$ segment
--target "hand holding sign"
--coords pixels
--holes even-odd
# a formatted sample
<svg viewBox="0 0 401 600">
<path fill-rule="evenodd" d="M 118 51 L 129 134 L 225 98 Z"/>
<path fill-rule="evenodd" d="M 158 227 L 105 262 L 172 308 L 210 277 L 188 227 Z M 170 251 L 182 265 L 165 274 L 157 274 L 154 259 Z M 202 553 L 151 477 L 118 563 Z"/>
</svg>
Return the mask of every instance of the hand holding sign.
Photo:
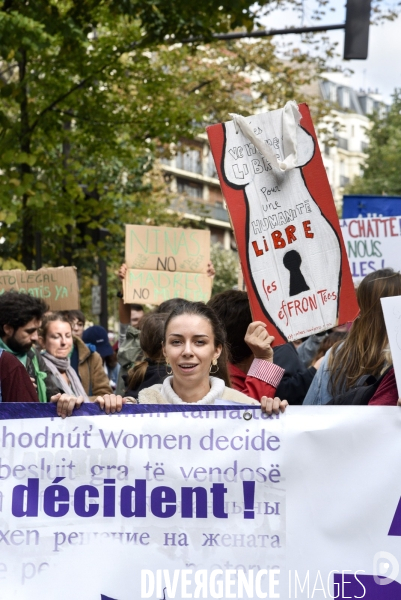
<svg viewBox="0 0 401 600">
<path fill-rule="evenodd" d="M 273 360 L 273 350 L 271 345 L 274 341 L 274 337 L 269 335 L 266 326 L 266 324 L 260 321 L 256 321 L 251 323 L 248 327 L 245 339 L 246 344 L 248 345 L 255 358 L 266 360 L 272 362 Z"/>
</svg>

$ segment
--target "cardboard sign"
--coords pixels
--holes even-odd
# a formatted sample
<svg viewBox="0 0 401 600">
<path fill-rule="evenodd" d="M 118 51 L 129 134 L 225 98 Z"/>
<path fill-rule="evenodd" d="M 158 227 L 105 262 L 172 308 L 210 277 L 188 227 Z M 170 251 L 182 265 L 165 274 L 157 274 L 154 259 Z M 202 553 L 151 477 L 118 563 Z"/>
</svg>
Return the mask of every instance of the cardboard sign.
<svg viewBox="0 0 401 600">
<path fill-rule="evenodd" d="M 358 311 L 354 289 L 334 203 L 318 146 L 308 107 L 300 104 L 301 122 L 293 127 L 296 140 L 295 168 L 284 171 L 271 164 L 236 126 L 233 121 L 209 127 L 207 131 L 222 189 L 234 228 L 243 273 L 254 319 L 268 322 L 269 333 L 275 336 L 276 344 L 298 339 L 355 319 Z M 262 146 L 268 146 L 281 163 L 285 156 L 283 137 L 283 109 L 252 116 L 245 120 Z"/>
<path fill-rule="evenodd" d="M 77 274 L 75 267 L 61 267 L 57 268 L 45 268 L 35 271 L 10 270 L 6 271 L 0 271 L 0 295 L 7 291 L 18 291 L 44 300 L 49 306 L 51 311 L 72 310 L 80 308 L 79 299 L 79 292 Z"/>
<path fill-rule="evenodd" d="M 396 379 L 398 394 L 401 398 L 401 296 L 391 297 L 381 298 L 382 307 L 392 358 Z"/>
<path fill-rule="evenodd" d="M 376 217 L 352 219 L 342 219 L 341 224 L 341 229 L 349 261 L 351 272 L 354 282 L 358 283 L 368 274 L 379 269 L 390 267 L 397 271 L 401 270 L 400 236 L 401 232 L 401 217 Z"/>
<path fill-rule="evenodd" d="M 206 230 L 197 230 L 178 228 L 126 225 L 126 263 L 128 267 L 128 272 L 124 284 L 124 303 L 146 303 L 158 305 L 166 300 L 177 297 L 193 301 L 208 301 L 211 295 L 211 280 L 207 275 L 207 266 L 210 259 L 210 232 Z"/>
</svg>

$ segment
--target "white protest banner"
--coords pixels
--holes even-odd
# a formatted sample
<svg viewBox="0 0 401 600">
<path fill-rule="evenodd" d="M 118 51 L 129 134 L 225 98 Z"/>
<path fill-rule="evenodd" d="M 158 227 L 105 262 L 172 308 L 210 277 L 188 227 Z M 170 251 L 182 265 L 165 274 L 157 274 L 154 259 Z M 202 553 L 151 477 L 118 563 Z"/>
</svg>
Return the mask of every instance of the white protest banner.
<svg viewBox="0 0 401 600">
<path fill-rule="evenodd" d="M 0 479 L 1 483 L 0 542 L 0 600 L 117 600 L 207 598 L 364 598 L 368 600 L 400 598 L 401 590 L 398 560 L 401 555 L 401 434 L 401 412 L 393 407 L 290 407 L 283 416 L 268 418 L 257 409 L 198 407 L 177 412 L 175 407 L 126 406 L 122 415 L 74 417 L 65 420 L 44 417 L 52 407 L 28 407 L 38 418 L 14 419 L 20 409 L 14 405 L 1 405 L 0 410 Z"/>
<path fill-rule="evenodd" d="M 167 300 L 175 297 L 179 297 L 194 301 L 208 301 L 211 294 L 211 280 L 207 275 L 207 266 L 210 259 L 210 231 L 166 227 L 126 225 L 125 261 L 128 267 L 128 271 L 124 284 L 124 303 L 138 303 L 145 302 L 158 305 Z"/>
<path fill-rule="evenodd" d="M 284 108 L 245 117 L 232 114 L 233 120 L 206 128 L 223 193 L 234 229 L 240 260 L 254 320 L 268 322 L 269 333 L 274 336 L 276 344 L 299 339 L 355 319 L 358 311 L 352 281 L 334 202 L 308 107 L 289 102 Z"/>
<path fill-rule="evenodd" d="M 368 274 L 379 269 L 390 267 L 397 271 L 401 270 L 400 236 L 401 232 L 401 217 L 383 217 L 375 217 L 351 219 L 344 219 L 340 221 L 342 233 L 348 256 L 351 272 L 354 282 L 359 282 Z"/>
<path fill-rule="evenodd" d="M 381 298 L 381 301 L 391 353 L 396 379 L 398 394 L 401 398 L 401 296 L 392 296 L 394 297 Z"/>
<path fill-rule="evenodd" d="M 26 293 L 37 298 L 42 298 L 49 306 L 52 311 L 70 310 L 79 309 L 79 290 L 78 286 L 77 273 L 75 267 L 61 267 L 57 268 L 45 268 L 35 271 L 23 271 L 18 269 L 5 271 L 0 271 L 0 295 L 7 291 L 17 291 L 21 293 Z"/>
</svg>

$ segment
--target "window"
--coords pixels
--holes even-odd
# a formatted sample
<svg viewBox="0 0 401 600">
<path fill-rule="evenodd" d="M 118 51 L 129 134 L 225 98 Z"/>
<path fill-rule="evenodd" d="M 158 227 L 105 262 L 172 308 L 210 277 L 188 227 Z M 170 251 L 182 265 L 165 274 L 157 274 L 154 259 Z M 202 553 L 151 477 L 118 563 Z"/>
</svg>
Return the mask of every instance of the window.
<svg viewBox="0 0 401 600">
<path fill-rule="evenodd" d="M 351 108 L 350 107 L 350 91 L 348 90 L 349 89 L 343 88 L 342 93 L 342 108 L 347 109 Z"/>
<path fill-rule="evenodd" d="M 212 153 L 210 150 L 208 154 L 207 165 L 207 176 L 215 178 L 217 178 L 217 173 Z"/>
<path fill-rule="evenodd" d="M 176 158 L 176 167 L 183 170 L 188 171 L 193 173 L 202 174 L 202 162 L 201 149 L 195 148 L 191 148 L 183 152 L 178 152 Z"/>
<path fill-rule="evenodd" d="M 372 113 L 374 108 L 373 101 L 371 98 L 367 97 L 366 100 L 366 114 L 368 115 Z"/>
<path fill-rule="evenodd" d="M 193 182 L 183 179 L 177 178 L 177 189 L 178 193 L 187 195 L 193 197 L 198 198 L 202 198 L 203 186 L 199 183 Z"/>
</svg>

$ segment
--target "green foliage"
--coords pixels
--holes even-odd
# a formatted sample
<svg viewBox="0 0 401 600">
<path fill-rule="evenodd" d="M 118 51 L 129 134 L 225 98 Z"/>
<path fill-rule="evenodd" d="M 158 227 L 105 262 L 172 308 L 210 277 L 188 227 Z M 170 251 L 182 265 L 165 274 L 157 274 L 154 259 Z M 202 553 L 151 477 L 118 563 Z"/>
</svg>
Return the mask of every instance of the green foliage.
<svg viewBox="0 0 401 600">
<path fill-rule="evenodd" d="M 238 254 L 230 250 L 224 250 L 220 244 L 213 244 L 211 248 L 211 259 L 215 269 L 216 273 L 213 284 L 212 294 L 213 296 L 221 292 L 232 289 L 238 282 L 238 267 L 239 269 Z"/>
<path fill-rule="evenodd" d="M 229 112 L 252 113 L 265 107 L 276 108 L 289 99 L 313 100 L 305 90 L 325 65 L 321 57 L 289 47 L 282 49 L 279 56 L 272 40 L 180 44 L 176 43 L 190 36 L 210 40 L 213 33 L 258 26 L 252 0 L 195 1 L 191 0 L 33 0 L 0 0 L 0 236 L 6 239 L 0 246 L 0 263 L 35 267 L 35 233 L 41 233 L 43 265 L 75 265 L 80 273 L 84 306 L 88 306 L 90 285 L 97 282 L 98 257 L 106 258 L 112 273 L 124 259 L 124 223 L 204 227 L 208 210 L 200 211 L 198 223 L 190 222 L 174 214 L 178 199 L 168 192 L 161 171 L 155 168 L 155 159 L 163 152 L 167 156 L 180 140 L 192 138 L 202 132 L 207 124 L 227 120 Z M 98 229 L 107 229 L 110 234 L 100 241 Z M 258 8 L 269 5 L 270 0 L 263 0 Z"/>
<path fill-rule="evenodd" d="M 100 227 L 106 227 L 116 236 L 124 222 L 145 223 L 150 213 L 155 220 L 167 207 L 157 205 L 149 188 L 143 185 L 143 178 L 152 166 L 154 144 L 167 144 L 194 133 L 194 124 L 202 120 L 203 108 L 181 83 L 182 73 L 173 62 L 164 62 L 156 52 L 156 46 L 168 37 L 176 41 L 192 35 L 210 38 L 212 33 L 240 26 L 252 27 L 251 0 L 222 0 L 221 4 L 208 0 L 204 2 L 154 0 L 36 0 L 30 3 L 20 0 L 3 0 L 0 4 L 0 174 L 1 234 L 7 239 L 1 250 L 3 257 L 22 261 L 28 269 L 34 267 L 34 231 L 42 232 L 44 262 L 50 264 L 75 264 L 80 268 L 93 262 L 93 254 L 101 251 L 93 234 Z"/>
<path fill-rule="evenodd" d="M 385 117 L 375 113 L 371 118 L 372 128 L 368 131 L 369 143 L 366 160 L 363 169 L 363 176 L 356 179 L 347 189 L 347 193 L 355 194 L 390 195 L 401 196 L 401 175 L 400 171 L 401 155 L 401 89 L 394 92 L 392 105 Z"/>
</svg>

